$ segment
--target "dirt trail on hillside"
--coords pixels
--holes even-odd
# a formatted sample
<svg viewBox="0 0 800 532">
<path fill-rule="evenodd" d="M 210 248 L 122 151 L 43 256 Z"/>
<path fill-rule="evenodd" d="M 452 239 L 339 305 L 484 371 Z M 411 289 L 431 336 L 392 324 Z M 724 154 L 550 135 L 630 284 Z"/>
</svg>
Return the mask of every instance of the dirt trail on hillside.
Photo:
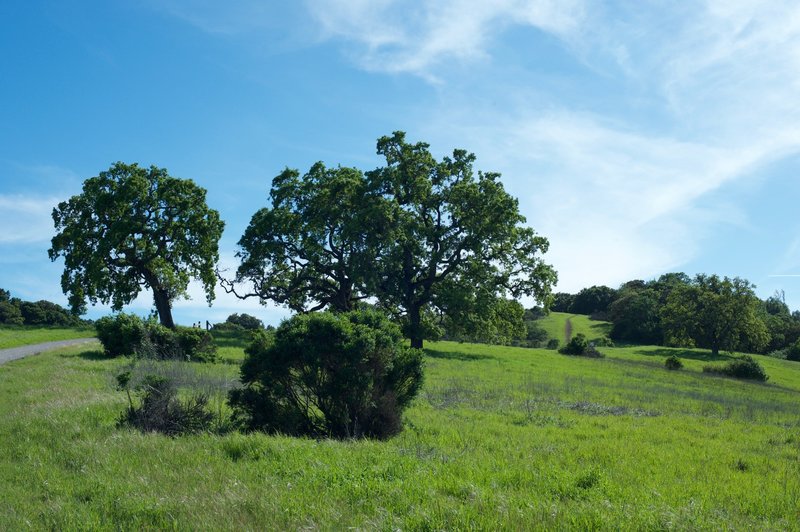
<svg viewBox="0 0 800 532">
<path fill-rule="evenodd" d="M 565 325 L 564 338 L 565 336 L 565 344 L 568 344 L 570 342 L 572 335 L 572 327 L 571 318 L 567 318 Z"/>
<path fill-rule="evenodd" d="M 64 347 L 93 343 L 97 342 L 97 338 L 84 338 L 80 339 L 64 340 L 21 346 L 13 348 L 0 350 L 0 364 L 28 356 Z"/>
</svg>

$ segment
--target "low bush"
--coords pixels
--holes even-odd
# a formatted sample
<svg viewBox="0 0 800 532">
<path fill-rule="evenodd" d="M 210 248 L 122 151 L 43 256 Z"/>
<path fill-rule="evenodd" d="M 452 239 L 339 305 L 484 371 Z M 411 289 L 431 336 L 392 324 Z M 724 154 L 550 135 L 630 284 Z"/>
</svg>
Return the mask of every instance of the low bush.
<svg viewBox="0 0 800 532">
<path fill-rule="evenodd" d="M 95 324 L 98 339 L 102 343 L 106 355 L 112 357 L 132 355 L 145 337 L 145 328 L 143 320 L 134 314 L 119 313 L 112 316 L 105 316 L 97 320 Z"/>
<path fill-rule="evenodd" d="M 144 320 L 132 314 L 119 313 L 113 316 L 107 316 L 100 319 L 95 323 L 98 338 L 104 347 L 105 353 L 109 356 L 135 356 L 144 358 L 189 360 L 203 362 L 214 362 L 216 358 L 216 346 L 210 333 L 202 329 L 182 327 L 172 330 L 150 320 Z"/>
<path fill-rule="evenodd" d="M 679 370 L 683 368 L 683 364 L 679 357 L 675 355 L 670 355 L 672 356 L 667 357 L 665 361 L 665 365 L 666 369 L 671 370 Z"/>
<path fill-rule="evenodd" d="M 118 426 L 130 426 L 145 432 L 157 432 L 172 436 L 204 432 L 211 430 L 214 415 L 207 410 L 208 397 L 203 394 L 195 394 L 184 401 L 178 400 L 177 389 L 170 379 L 150 375 L 134 389 L 141 396 L 139 407 L 134 405 L 128 386 L 130 379 L 130 374 L 126 372 L 117 377 L 119 387 L 128 393 L 129 405 L 118 421 Z"/>
<path fill-rule="evenodd" d="M 548 341 L 546 345 L 546 348 L 551 350 L 555 350 L 559 348 L 560 343 L 558 339 L 553 338 Z"/>
<path fill-rule="evenodd" d="M 578 356 L 583 354 L 589 344 L 584 334 L 579 333 L 574 336 L 571 339 L 565 346 L 559 349 L 559 353 Z"/>
<path fill-rule="evenodd" d="M 575 356 L 583 356 L 593 358 L 602 358 L 604 355 L 596 349 L 594 343 L 590 343 L 582 333 L 577 333 L 570 341 L 570 342 L 560 349 L 558 353 Z"/>
<path fill-rule="evenodd" d="M 407 407 L 422 385 L 423 373 L 422 352 L 405 346 L 400 329 L 385 316 L 375 311 L 361 310 L 336 314 L 324 312 L 296 316 L 280 325 L 272 336 L 258 332 L 248 349 L 241 370 L 243 388 L 230 391 L 229 401 L 234 410 L 234 419 L 246 429 L 293 435 L 341 438 L 387 438 L 402 430 L 402 411 Z"/>
<path fill-rule="evenodd" d="M 592 339 L 589 343 L 597 347 L 614 347 L 614 343 L 613 340 L 606 336 L 596 338 Z"/>
<path fill-rule="evenodd" d="M 743 356 L 728 363 L 722 366 L 714 365 L 708 365 L 703 367 L 703 372 L 720 374 L 736 378 L 743 379 L 755 380 L 764 382 L 768 380 L 768 377 L 759 363 L 749 355 L 743 355 Z"/>
<path fill-rule="evenodd" d="M 800 361 L 800 340 L 785 349 L 785 359 L 792 361 Z"/>
</svg>

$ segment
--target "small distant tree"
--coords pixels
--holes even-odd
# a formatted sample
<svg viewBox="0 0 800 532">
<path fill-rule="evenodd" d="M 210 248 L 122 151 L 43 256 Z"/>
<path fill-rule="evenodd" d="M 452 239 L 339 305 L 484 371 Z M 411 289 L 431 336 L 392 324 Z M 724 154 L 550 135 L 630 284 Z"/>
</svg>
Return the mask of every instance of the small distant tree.
<svg viewBox="0 0 800 532">
<path fill-rule="evenodd" d="M 768 333 L 765 325 L 758 315 L 760 303 L 754 292 L 754 286 L 747 281 L 739 278 L 721 278 L 715 275 L 707 275 L 699 274 L 690 283 L 676 286 L 669 294 L 661 313 L 666 338 L 669 343 L 688 345 L 693 344 L 698 347 L 711 349 L 713 355 L 717 356 L 722 349 L 734 350 L 745 344 L 762 350 L 768 340 Z"/>
<path fill-rule="evenodd" d="M 117 311 L 130 302 L 147 286 L 151 291 L 161 324 L 169 328 L 175 328 L 171 308 L 175 299 L 186 295 L 190 279 L 197 278 L 203 283 L 209 305 L 214 297 L 215 265 L 218 260 L 218 244 L 224 225 L 217 212 L 206 205 L 206 191 L 190 180 L 170 177 L 165 169 L 154 167 L 146 168 L 119 162 L 97 176 L 85 180 L 82 193 L 58 204 L 52 214 L 57 233 L 49 251 L 50 260 L 64 257 L 65 266 L 61 281 L 63 292 L 68 295 L 71 308 L 77 315 L 85 312 L 87 301 L 109 303 Z"/>
<path fill-rule="evenodd" d="M 264 328 L 263 322 L 259 319 L 251 315 L 245 313 L 239 314 L 235 313 L 228 316 L 226 323 L 237 325 L 245 329 L 254 330 Z"/>
</svg>

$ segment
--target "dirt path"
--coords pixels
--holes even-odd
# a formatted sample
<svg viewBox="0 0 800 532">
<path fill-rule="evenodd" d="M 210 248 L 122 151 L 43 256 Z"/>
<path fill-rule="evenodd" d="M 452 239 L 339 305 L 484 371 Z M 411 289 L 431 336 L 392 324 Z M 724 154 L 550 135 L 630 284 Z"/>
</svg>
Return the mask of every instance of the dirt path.
<svg viewBox="0 0 800 532">
<path fill-rule="evenodd" d="M 572 335 L 572 327 L 571 318 L 567 318 L 565 325 L 564 337 L 565 339 L 565 345 L 569 343 L 571 339 Z"/>
<path fill-rule="evenodd" d="M 42 343 L 38 344 L 21 346 L 13 348 L 0 350 L 0 364 L 17 359 L 47 351 L 64 347 L 94 343 L 98 342 L 96 338 L 84 338 L 82 339 L 77 339 L 57 341 Z"/>
</svg>

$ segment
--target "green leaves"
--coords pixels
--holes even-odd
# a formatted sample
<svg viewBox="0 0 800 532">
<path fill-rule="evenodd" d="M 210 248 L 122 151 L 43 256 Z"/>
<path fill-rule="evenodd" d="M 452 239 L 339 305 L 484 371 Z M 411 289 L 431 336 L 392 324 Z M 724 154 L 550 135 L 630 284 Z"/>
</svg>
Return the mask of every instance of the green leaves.
<svg viewBox="0 0 800 532">
<path fill-rule="evenodd" d="M 678 284 L 671 291 L 661 312 L 665 336 L 667 344 L 710 348 L 715 355 L 722 349 L 734 350 L 744 346 L 758 351 L 764 347 L 769 340 L 768 332 L 764 323 L 757 314 L 761 303 L 753 292 L 754 287 L 748 281 L 738 278 L 722 278 L 700 274 L 687 284 Z"/>
<path fill-rule="evenodd" d="M 58 205 L 52 213 L 57 233 L 48 254 L 52 261 L 62 256 L 66 262 L 61 285 L 75 311 L 85 311 L 86 302 L 110 302 L 116 311 L 132 301 L 145 286 L 152 289 L 156 298 L 163 298 L 158 308 L 163 324 L 172 326 L 172 315 L 166 316 L 172 300 L 185 295 L 190 279 L 197 278 L 203 283 L 209 304 L 213 299 L 216 280 L 214 268 L 218 258 L 218 242 L 224 227 L 217 211 L 208 208 L 205 199 L 206 192 L 192 181 L 170 177 L 166 170 L 152 166 L 148 169 L 118 162 L 109 169 L 85 181 L 82 193 Z"/>
<path fill-rule="evenodd" d="M 524 224 L 517 200 L 505 191 L 497 173 L 473 172 L 474 154 L 454 149 L 452 156 L 436 161 L 425 143 L 408 144 L 402 131 L 378 140 L 377 151 L 386 158 L 386 165 L 365 173 L 351 167 L 328 168 L 317 162 L 304 176 L 288 168 L 273 180 L 270 195 L 272 205 L 257 211 L 239 243 L 241 263 L 234 281 L 252 285 L 250 290 L 239 295 L 231 282 L 228 289 L 241 297 L 255 296 L 282 304 L 299 312 L 329 308 L 339 311 L 352 310 L 360 299 L 375 298 L 380 306 L 404 317 L 413 345 L 419 348 L 426 333 L 437 329 L 422 323 L 432 307 L 454 319 L 460 311 L 465 315 L 457 320 L 484 323 L 492 336 L 504 336 L 523 327 L 519 309 L 500 308 L 499 299 L 528 295 L 545 302 L 557 277 L 552 267 L 541 261 L 549 242 Z M 516 324 L 509 327 L 498 326 L 502 316 L 515 316 Z M 478 295 L 490 305 L 474 304 Z M 454 301 L 472 302 L 467 309 Z"/>
</svg>

